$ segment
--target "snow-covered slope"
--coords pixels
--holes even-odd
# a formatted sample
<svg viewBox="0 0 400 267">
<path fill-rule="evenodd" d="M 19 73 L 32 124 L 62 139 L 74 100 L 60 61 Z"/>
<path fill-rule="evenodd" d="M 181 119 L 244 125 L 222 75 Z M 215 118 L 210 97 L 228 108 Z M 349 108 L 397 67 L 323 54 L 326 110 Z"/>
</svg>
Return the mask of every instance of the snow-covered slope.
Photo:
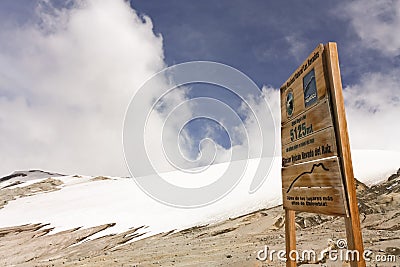
<svg viewBox="0 0 400 267">
<path fill-rule="evenodd" d="M 11 201 L 0 211 L 0 227 L 31 223 L 50 223 L 59 231 L 80 226 L 88 227 L 113 222 L 118 223 L 108 232 L 118 232 L 142 225 L 149 225 L 148 231 L 153 234 L 174 229 L 180 229 L 191 226 L 216 221 L 243 214 L 262 208 L 271 207 L 281 203 L 281 181 L 280 174 L 281 162 L 280 158 L 276 158 L 269 176 L 260 189 L 253 194 L 248 194 L 251 181 L 258 164 L 258 159 L 250 159 L 246 173 L 235 189 L 220 201 L 204 207 L 192 209 L 184 209 L 167 206 L 154 200 L 141 191 L 133 180 L 128 178 L 92 179 L 93 177 L 59 176 L 54 178 L 62 181 L 61 190 L 37 194 Z M 400 166 L 400 152 L 378 151 L 357 151 L 352 152 L 355 175 L 359 180 L 371 184 L 386 178 L 388 174 L 395 172 Z M 226 163 L 212 166 L 209 169 L 217 174 L 226 168 Z M 27 176 L 19 178 L 29 180 L 30 184 L 44 179 L 49 176 L 31 178 L 27 172 Z M 173 177 L 184 178 L 180 172 L 166 174 L 174 181 Z M 11 182 L 0 182 L 0 188 Z"/>
</svg>

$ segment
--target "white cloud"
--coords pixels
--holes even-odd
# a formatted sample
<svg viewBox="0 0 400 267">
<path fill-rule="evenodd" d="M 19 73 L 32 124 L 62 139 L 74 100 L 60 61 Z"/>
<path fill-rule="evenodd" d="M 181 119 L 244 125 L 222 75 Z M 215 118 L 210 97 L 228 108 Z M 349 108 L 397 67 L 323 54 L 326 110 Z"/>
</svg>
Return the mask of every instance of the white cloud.
<svg viewBox="0 0 400 267">
<path fill-rule="evenodd" d="M 340 13 L 345 17 L 350 20 L 351 25 L 357 34 L 361 39 L 363 46 L 379 50 L 385 55 L 390 56 L 395 56 L 400 54 L 400 35 L 397 34 L 400 28 L 400 1 L 393 0 L 391 1 L 358 0 L 348 2 L 340 9 Z"/>
<path fill-rule="evenodd" d="M 378 62 L 385 69 L 378 72 L 364 73 L 359 81 L 346 87 L 344 93 L 348 121 L 348 125 L 352 147 L 358 149 L 374 149 L 395 150 L 400 151 L 400 144 L 396 140 L 400 127 L 397 122 L 398 122 L 400 115 L 399 84 L 400 80 L 398 73 L 398 68 L 392 65 L 383 66 Z M 360 38 L 353 49 L 359 49 L 366 52 L 370 49 L 374 49 L 381 53 L 384 57 L 394 57 L 400 55 L 400 35 L 398 34 L 400 27 L 400 1 L 389 1 L 358 0 L 345 3 L 340 9 L 340 16 L 348 20 L 358 37 Z M 365 52 L 364 56 L 369 56 Z"/>
<path fill-rule="evenodd" d="M 124 1 L 107 0 L 103 1 L 86 0 L 70 2 L 74 5 L 68 9 L 53 7 L 50 1 L 41 0 L 36 8 L 39 24 L 9 27 L 0 27 L 0 38 L 9 42 L 0 44 L 0 145 L 2 148 L 0 174 L 6 174 L 18 169 L 29 169 L 36 168 L 61 172 L 94 175 L 107 175 L 124 176 L 128 175 L 123 155 L 122 132 L 124 114 L 131 98 L 144 82 L 154 74 L 164 68 L 162 38 L 153 33 L 153 26 L 149 17 L 140 18 Z M 173 170 L 163 154 L 162 145 L 177 145 L 177 133 L 182 126 L 181 122 L 190 120 L 193 115 L 193 108 L 202 109 L 210 107 L 195 107 L 189 104 L 179 111 L 179 117 L 173 120 L 169 127 L 164 127 L 165 116 L 173 109 L 187 99 L 187 88 L 183 88 L 162 98 L 162 109 L 151 113 L 145 138 L 149 156 L 158 171 Z M 210 142 L 203 142 L 200 150 L 204 154 L 216 153 L 215 163 L 230 161 L 231 150 Z M 243 109 L 249 118 L 245 122 L 251 143 L 250 156 L 254 156 L 262 141 L 253 117 L 249 116 L 249 110 Z M 188 131 L 182 131 L 181 148 L 184 155 L 192 155 L 197 149 Z M 244 133 L 227 130 L 235 137 L 233 149 L 246 159 L 248 147 L 243 144 Z M 150 100 L 160 97 L 159 90 L 152 92 L 145 92 L 148 100 L 141 103 L 144 109 L 150 110 Z M 256 100 L 249 104 L 260 117 L 258 105 L 263 105 L 262 101 Z M 215 132 L 210 130 L 206 137 L 214 140 Z M 200 158 L 198 166 L 208 162 L 206 158 Z M 164 130 L 166 139 L 162 140 L 161 134 Z M 174 162 L 184 167 L 186 162 Z M 182 160 L 177 154 L 173 157 Z"/>
<path fill-rule="evenodd" d="M 296 58 L 297 62 L 301 62 L 302 61 L 302 57 L 306 54 L 307 46 L 303 38 L 300 37 L 299 34 L 290 34 L 286 36 L 285 39 L 289 46 L 289 51 L 291 55 L 295 58 Z"/>
<path fill-rule="evenodd" d="M 279 91 L 271 87 L 264 86 L 261 93 L 257 96 L 248 96 L 248 106 L 243 101 L 240 107 L 236 109 L 221 111 L 221 105 L 227 104 L 228 99 L 207 104 L 195 98 L 182 104 L 188 98 L 182 91 L 167 101 L 163 101 L 163 114 L 152 113 L 150 118 L 154 122 L 147 125 L 146 133 L 152 133 L 145 137 L 148 150 L 153 166 L 161 172 L 170 171 L 171 167 L 166 159 L 162 150 L 162 145 L 168 151 L 173 151 L 179 141 L 182 154 L 174 153 L 169 153 L 169 160 L 184 169 L 195 167 L 207 166 L 210 162 L 217 163 L 230 162 L 233 154 L 239 159 L 258 158 L 262 155 L 262 146 L 267 147 L 266 152 L 271 145 L 276 145 L 276 153 L 280 155 L 280 144 L 278 136 L 280 135 L 280 110 Z M 193 133 L 184 128 L 179 132 L 180 128 L 193 118 L 195 114 L 203 114 L 203 110 L 208 110 L 220 124 L 212 123 L 203 125 L 205 130 L 201 134 L 201 140 L 199 145 L 199 138 L 191 138 Z M 165 115 L 175 108 L 180 104 L 180 111 L 171 113 L 173 127 L 162 128 Z M 231 147 L 225 148 L 216 141 L 220 138 L 221 130 L 229 135 Z M 269 104 L 275 121 L 268 121 L 269 117 L 266 113 L 266 100 Z M 242 117 L 239 123 L 231 118 L 232 112 Z M 162 131 L 167 131 L 165 142 L 161 140 Z M 257 121 L 264 117 L 267 121 Z M 273 156 L 271 152 L 264 156 Z M 266 145 L 265 140 L 271 141 Z"/>
<path fill-rule="evenodd" d="M 0 174 L 5 174 L 17 169 L 38 168 L 70 173 L 121 175 L 128 175 L 124 162 L 122 144 L 122 128 L 124 113 L 131 97 L 144 80 L 164 67 L 162 37 L 154 34 L 152 30 L 152 23 L 148 17 L 140 18 L 125 2 L 112 0 L 100 1 L 88 1 L 81 2 L 77 1 L 72 9 L 55 9 L 46 1 L 41 1 L 37 11 L 41 23 L 10 28 L 0 27 L 0 39 L 8 41 L 0 43 L 0 133 L 1 160 Z"/>
<path fill-rule="evenodd" d="M 270 145 L 265 143 L 265 140 L 269 140 L 276 149 L 275 154 L 280 156 L 280 97 L 280 91 L 269 86 L 263 86 L 261 95 L 264 99 L 259 99 L 251 98 L 246 106 L 243 101 L 241 107 L 237 110 L 238 114 L 244 115 L 243 125 L 245 132 L 234 126 L 228 129 L 231 136 L 232 148 L 226 149 L 221 146 L 217 146 L 217 155 L 215 163 L 227 162 L 232 149 L 239 154 L 241 159 L 254 158 L 259 158 L 261 154 L 261 147 Z M 266 101 L 270 108 L 273 118 L 276 121 L 265 124 L 259 121 L 263 116 L 268 118 L 268 114 L 264 114 Z M 248 145 L 243 142 L 247 137 Z M 275 155 L 266 155 L 270 157 Z M 265 128 L 260 130 L 261 129 L 258 127 Z M 210 137 L 213 137 L 211 133 Z"/>
<path fill-rule="evenodd" d="M 400 151 L 400 143 L 396 140 L 400 131 L 399 119 L 400 115 L 400 99 L 398 86 L 400 82 L 400 77 L 394 71 L 386 74 L 378 73 L 366 73 L 358 84 L 347 86 L 344 90 L 344 94 L 350 139 L 352 148 L 359 149 L 379 149 Z"/>
</svg>

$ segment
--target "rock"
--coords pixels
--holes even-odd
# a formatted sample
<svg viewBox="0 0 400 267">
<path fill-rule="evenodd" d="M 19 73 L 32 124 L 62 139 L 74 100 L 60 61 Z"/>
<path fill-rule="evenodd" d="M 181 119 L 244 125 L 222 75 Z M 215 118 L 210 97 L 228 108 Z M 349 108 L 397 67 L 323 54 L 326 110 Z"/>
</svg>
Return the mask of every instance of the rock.
<svg viewBox="0 0 400 267">
<path fill-rule="evenodd" d="M 92 177 L 91 181 L 100 181 L 107 180 L 111 180 L 111 178 L 106 177 L 102 176 L 98 176 L 93 178 Z"/>
<path fill-rule="evenodd" d="M 284 225 L 285 219 L 284 221 L 284 217 L 283 215 L 279 215 L 275 218 L 274 219 L 273 227 L 276 229 L 279 229 L 283 227 Z"/>
<path fill-rule="evenodd" d="M 320 225 L 326 222 L 331 220 L 331 217 L 327 216 L 322 216 L 318 214 L 311 214 L 301 213 L 297 215 L 296 220 L 296 224 L 302 229 L 312 227 L 318 225 Z"/>
<path fill-rule="evenodd" d="M 355 178 L 356 186 L 356 190 L 357 192 L 361 192 L 367 190 L 368 188 L 368 186 L 367 186 L 363 183 L 356 179 Z"/>
<path fill-rule="evenodd" d="M 390 255 L 400 255 L 400 248 L 396 247 L 387 247 L 385 250 L 386 253 Z"/>
<path fill-rule="evenodd" d="M 392 174 L 388 179 L 388 181 L 391 181 L 399 177 L 399 174 Z"/>
<path fill-rule="evenodd" d="M 4 207 L 8 202 L 13 200 L 19 198 L 35 195 L 37 194 L 60 190 L 59 186 L 63 184 L 62 180 L 52 178 L 48 178 L 32 184 L 26 186 L 14 187 L 17 183 L 10 187 L 5 187 L 1 188 L 0 201 L 0 209 Z"/>
<path fill-rule="evenodd" d="M 371 207 L 364 202 L 359 200 L 358 206 L 359 208 L 359 213 L 362 214 L 368 215 L 371 214 L 375 213 L 376 211 Z"/>
</svg>

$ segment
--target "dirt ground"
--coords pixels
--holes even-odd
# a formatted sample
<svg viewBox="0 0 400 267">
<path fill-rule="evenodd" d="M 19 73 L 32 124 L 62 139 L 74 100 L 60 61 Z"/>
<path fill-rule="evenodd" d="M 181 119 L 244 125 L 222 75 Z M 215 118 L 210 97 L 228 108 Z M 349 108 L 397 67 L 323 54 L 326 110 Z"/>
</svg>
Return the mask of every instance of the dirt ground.
<svg viewBox="0 0 400 267">
<path fill-rule="evenodd" d="M 109 235 L 98 238 L 89 238 L 94 234 L 113 226 L 113 223 L 85 229 L 74 229 L 53 234 L 49 225 L 39 224 L 0 228 L 0 266 L 175 266 L 285 266 L 275 253 L 271 259 L 265 259 L 265 253 L 259 253 L 267 247 L 270 256 L 272 250 L 285 250 L 284 227 L 284 213 L 281 205 L 273 208 L 261 210 L 215 224 L 194 227 L 178 232 L 173 231 L 141 239 L 137 239 L 145 229 L 134 228 L 126 232 L 115 235 Z M 359 182 L 357 188 L 365 249 L 371 250 L 371 260 L 366 266 L 400 266 L 400 173 L 396 173 L 383 183 L 370 188 Z M 346 261 L 339 259 L 335 261 L 323 259 L 319 261 L 319 253 L 323 250 L 338 250 L 338 257 L 345 250 L 337 248 L 337 240 L 345 238 L 344 218 L 306 213 L 296 213 L 297 233 L 297 246 L 299 251 L 315 250 L 317 257 L 313 262 L 302 261 L 301 266 L 349 266 Z M 380 262 L 385 259 L 392 262 Z M 49 180 L 53 185 L 55 180 Z"/>
</svg>

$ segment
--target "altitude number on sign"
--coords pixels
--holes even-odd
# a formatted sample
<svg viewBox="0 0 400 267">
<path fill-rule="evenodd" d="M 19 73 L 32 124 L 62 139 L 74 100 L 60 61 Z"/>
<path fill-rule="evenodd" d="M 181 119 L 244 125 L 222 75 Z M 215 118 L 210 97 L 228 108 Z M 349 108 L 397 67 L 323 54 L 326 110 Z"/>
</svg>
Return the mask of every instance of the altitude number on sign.
<svg viewBox="0 0 400 267">
<path fill-rule="evenodd" d="M 290 130 L 290 135 L 291 141 L 294 141 L 300 139 L 313 133 L 312 124 L 309 126 L 307 126 L 305 122 L 303 123 L 298 125 L 291 129 Z"/>
</svg>

